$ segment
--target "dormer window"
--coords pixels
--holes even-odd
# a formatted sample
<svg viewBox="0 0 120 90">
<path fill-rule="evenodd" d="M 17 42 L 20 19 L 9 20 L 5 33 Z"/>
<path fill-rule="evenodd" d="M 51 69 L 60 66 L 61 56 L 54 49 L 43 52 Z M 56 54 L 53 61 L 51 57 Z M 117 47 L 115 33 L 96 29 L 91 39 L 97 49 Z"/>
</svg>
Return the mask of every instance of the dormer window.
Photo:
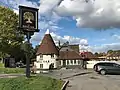
<svg viewBox="0 0 120 90">
<path fill-rule="evenodd" d="M 40 54 L 40 58 L 43 58 L 43 56 L 44 55 Z"/>
<path fill-rule="evenodd" d="M 51 54 L 51 58 L 54 58 L 54 54 Z"/>
</svg>

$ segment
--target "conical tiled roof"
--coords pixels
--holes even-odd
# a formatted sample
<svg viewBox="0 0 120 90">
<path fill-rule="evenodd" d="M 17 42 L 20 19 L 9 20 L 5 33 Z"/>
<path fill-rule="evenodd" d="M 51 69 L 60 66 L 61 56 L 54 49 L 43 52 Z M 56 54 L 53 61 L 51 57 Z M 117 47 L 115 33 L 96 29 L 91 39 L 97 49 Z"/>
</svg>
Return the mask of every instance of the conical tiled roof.
<svg viewBox="0 0 120 90">
<path fill-rule="evenodd" d="M 42 54 L 57 54 L 57 56 L 59 52 L 50 34 L 48 33 L 46 33 L 38 49 L 37 54 L 37 55 Z"/>
</svg>

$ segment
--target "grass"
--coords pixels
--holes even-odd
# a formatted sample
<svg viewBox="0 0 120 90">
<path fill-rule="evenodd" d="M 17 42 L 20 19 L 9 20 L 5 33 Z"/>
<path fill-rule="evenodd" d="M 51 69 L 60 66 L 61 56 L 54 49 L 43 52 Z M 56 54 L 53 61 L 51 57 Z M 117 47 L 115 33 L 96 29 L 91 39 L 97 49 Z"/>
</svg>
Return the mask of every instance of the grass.
<svg viewBox="0 0 120 90">
<path fill-rule="evenodd" d="M 2 67 L 3 69 L 4 65 L 3 63 L 2 63 L 0 63 L 0 69 Z"/>
<path fill-rule="evenodd" d="M 0 90 L 60 90 L 60 89 L 62 86 L 63 82 L 60 80 L 53 79 L 49 77 L 39 76 L 34 76 L 30 78 L 21 77 L 13 78 L 1 78 L 0 81 Z"/>
<path fill-rule="evenodd" d="M 27 78 L 22 76 L 23 77 L 11 78 L 0 78 L 0 90 L 60 90 L 61 86 L 62 88 L 63 82 L 63 81 L 50 78 L 51 77 L 39 76 L 32 76 L 31 78 Z M 2 64 L 0 64 L 0 74 L 24 74 L 25 72 L 25 68 L 4 68 Z"/>
<path fill-rule="evenodd" d="M 0 75 L 1 73 L 4 74 L 13 74 L 15 73 L 20 74 L 18 73 L 22 74 L 25 73 L 25 68 L 5 68 L 3 63 L 0 63 Z"/>
<path fill-rule="evenodd" d="M 1 68 L 0 66 L 0 74 L 16 74 L 14 73 L 18 74 L 22 74 L 25 73 L 25 68 Z"/>
</svg>

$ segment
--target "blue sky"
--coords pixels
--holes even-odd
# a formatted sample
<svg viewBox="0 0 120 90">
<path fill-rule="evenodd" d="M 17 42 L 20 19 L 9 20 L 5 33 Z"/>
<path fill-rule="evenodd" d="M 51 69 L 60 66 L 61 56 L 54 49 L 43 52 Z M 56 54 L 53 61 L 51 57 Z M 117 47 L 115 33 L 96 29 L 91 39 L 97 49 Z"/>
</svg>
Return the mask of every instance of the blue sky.
<svg viewBox="0 0 120 90">
<path fill-rule="evenodd" d="M 120 48 L 120 29 L 119 31 L 120 21 L 119 17 L 120 15 L 120 1 L 118 0 L 105 0 L 107 1 L 101 0 L 94 0 L 96 1 L 91 0 L 87 3 L 83 0 L 63 0 L 59 5 L 57 4 L 61 1 L 59 0 L 0 0 L 0 5 L 8 7 L 14 10 L 14 12 L 18 14 L 18 6 L 21 5 L 38 8 L 39 10 L 39 27 L 40 31 L 39 33 L 35 33 L 31 40 L 31 42 L 33 45 L 34 46 L 40 43 L 47 29 L 49 29 L 52 36 L 56 44 L 58 44 L 59 39 L 60 40 L 62 44 L 67 41 L 71 42 L 69 43 L 72 44 L 80 44 L 80 48 L 86 50 L 94 52 L 106 52 L 106 51 L 111 49 L 114 50 L 119 50 Z M 113 7 L 111 8 L 110 6 L 112 5 Z"/>
</svg>

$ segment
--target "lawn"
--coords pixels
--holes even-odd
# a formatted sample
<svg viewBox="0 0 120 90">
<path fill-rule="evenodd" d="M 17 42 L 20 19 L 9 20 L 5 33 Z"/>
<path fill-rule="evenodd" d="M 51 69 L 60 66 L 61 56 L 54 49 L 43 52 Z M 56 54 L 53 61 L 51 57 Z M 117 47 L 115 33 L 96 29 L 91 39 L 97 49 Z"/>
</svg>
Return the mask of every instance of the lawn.
<svg viewBox="0 0 120 90">
<path fill-rule="evenodd" d="M 22 74 L 25 73 L 25 68 L 5 68 L 3 63 L 0 63 L 0 74 L 15 74 L 13 73 L 20 74 L 18 73 Z"/>
<path fill-rule="evenodd" d="M 14 73 L 19 74 L 24 74 L 25 72 L 25 68 L 3 68 L 5 67 L 1 68 L 0 66 L 0 74 L 16 74 Z"/>
<path fill-rule="evenodd" d="M 32 76 L 31 78 L 27 78 L 22 76 L 23 77 L 11 78 L 1 78 L 0 81 L 0 90 L 60 90 L 60 89 L 62 86 L 63 82 L 60 80 L 53 79 L 49 77 L 39 76 Z"/>
<path fill-rule="evenodd" d="M 0 67 L 4 67 L 4 64 L 2 63 L 0 63 Z"/>
</svg>

